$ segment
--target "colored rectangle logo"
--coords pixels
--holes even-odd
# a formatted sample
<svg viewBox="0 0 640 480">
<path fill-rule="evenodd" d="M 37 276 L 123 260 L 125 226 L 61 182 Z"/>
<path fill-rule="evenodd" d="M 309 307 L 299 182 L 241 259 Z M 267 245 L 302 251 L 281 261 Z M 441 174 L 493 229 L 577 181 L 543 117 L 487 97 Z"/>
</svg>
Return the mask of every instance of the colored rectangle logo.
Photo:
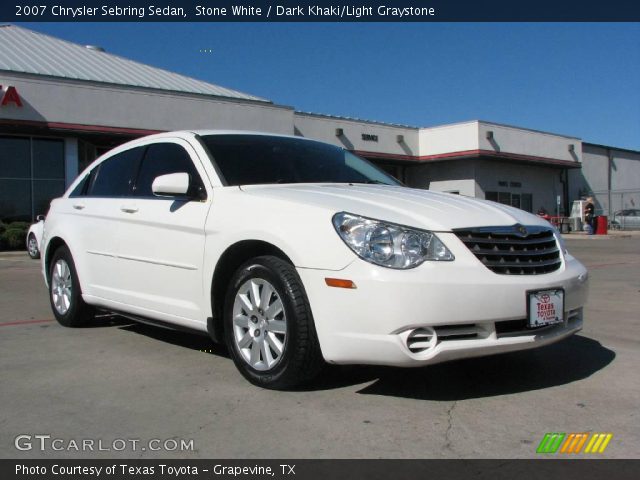
<svg viewBox="0 0 640 480">
<path fill-rule="evenodd" d="M 578 454 L 582 453 L 589 454 L 600 454 L 604 453 L 610 442 L 613 437 L 613 433 L 603 433 L 599 432 L 590 434 L 582 432 L 578 433 L 551 432 L 545 434 L 542 439 L 537 448 L 536 453 L 541 454 Z"/>
</svg>

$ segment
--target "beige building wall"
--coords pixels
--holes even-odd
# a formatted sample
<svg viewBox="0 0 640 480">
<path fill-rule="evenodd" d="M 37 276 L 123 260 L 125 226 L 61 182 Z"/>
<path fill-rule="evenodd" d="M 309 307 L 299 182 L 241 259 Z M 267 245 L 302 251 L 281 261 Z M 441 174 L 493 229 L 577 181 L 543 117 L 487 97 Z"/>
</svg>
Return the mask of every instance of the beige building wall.
<svg viewBox="0 0 640 480">
<path fill-rule="evenodd" d="M 21 75 L 11 75 L 3 73 L 0 77 L 0 84 L 16 86 L 24 107 L 0 108 L 0 119 L 8 119 L 123 128 L 153 130 L 214 129 L 233 129 L 262 131 L 274 133 L 292 134 L 293 116 L 292 108 L 265 103 L 222 99 L 200 95 L 103 85 L 86 82 Z"/>
</svg>

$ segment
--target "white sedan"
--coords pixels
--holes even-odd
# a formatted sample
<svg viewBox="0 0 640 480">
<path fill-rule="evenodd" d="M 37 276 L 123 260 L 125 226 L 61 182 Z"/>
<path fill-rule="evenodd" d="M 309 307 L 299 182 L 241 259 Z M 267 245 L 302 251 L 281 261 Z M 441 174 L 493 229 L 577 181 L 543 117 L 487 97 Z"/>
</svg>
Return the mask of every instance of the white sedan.
<svg viewBox="0 0 640 480">
<path fill-rule="evenodd" d="M 228 131 L 185 131 L 153 135 L 122 145 L 95 161 L 79 176 L 62 198 L 53 201 L 46 222 L 42 263 L 55 317 L 66 327 L 90 323 L 96 308 L 113 311 L 137 320 L 207 333 L 216 341 L 225 342 L 238 369 L 251 382 L 269 388 L 286 388 L 314 378 L 323 363 L 421 366 L 452 359 L 527 349 L 555 342 L 581 330 L 587 292 L 587 270 L 567 251 L 559 234 L 545 220 L 520 210 L 484 200 L 407 188 L 365 160 L 341 148 L 303 138 Z"/>
<path fill-rule="evenodd" d="M 43 234 L 44 226 L 44 222 L 45 218 L 44 215 L 38 215 L 37 222 L 31 225 L 27 233 L 26 239 L 26 243 L 27 251 L 31 259 L 40 259 L 40 247 Z"/>
</svg>

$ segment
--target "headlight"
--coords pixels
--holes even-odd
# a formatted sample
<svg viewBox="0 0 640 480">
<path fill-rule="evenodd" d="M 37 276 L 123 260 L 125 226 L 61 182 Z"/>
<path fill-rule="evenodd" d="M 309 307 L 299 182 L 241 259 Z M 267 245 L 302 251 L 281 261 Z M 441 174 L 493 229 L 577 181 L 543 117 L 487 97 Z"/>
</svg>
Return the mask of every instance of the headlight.
<svg viewBox="0 0 640 480">
<path fill-rule="evenodd" d="M 415 229 L 351 214 L 341 211 L 333 216 L 333 225 L 344 242 L 359 256 L 369 262 L 385 267 L 399 269 L 406 269 L 415 267 L 426 261 L 451 261 L 455 259 L 453 255 L 434 233 L 428 231 Z"/>
</svg>

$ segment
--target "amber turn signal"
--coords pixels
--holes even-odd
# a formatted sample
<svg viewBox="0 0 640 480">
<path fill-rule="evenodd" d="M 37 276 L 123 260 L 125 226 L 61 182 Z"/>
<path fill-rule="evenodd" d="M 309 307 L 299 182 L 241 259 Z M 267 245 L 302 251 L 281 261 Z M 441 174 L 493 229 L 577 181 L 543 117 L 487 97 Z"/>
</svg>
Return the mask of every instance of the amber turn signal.
<svg viewBox="0 0 640 480">
<path fill-rule="evenodd" d="M 344 288 L 353 289 L 357 288 L 354 282 L 350 280 L 333 278 L 325 278 L 325 281 L 327 285 L 331 287 Z"/>
</svg>

